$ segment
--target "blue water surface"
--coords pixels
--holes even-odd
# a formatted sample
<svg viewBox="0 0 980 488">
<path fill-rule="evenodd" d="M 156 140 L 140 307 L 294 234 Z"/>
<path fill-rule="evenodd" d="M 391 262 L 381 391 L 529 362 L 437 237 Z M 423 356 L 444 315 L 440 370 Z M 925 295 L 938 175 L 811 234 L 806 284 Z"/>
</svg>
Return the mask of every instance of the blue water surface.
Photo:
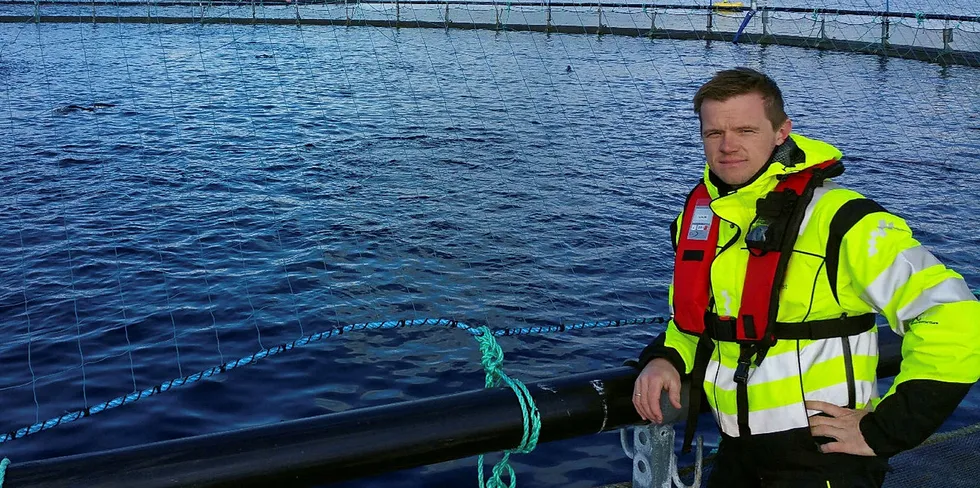
<svg viewBox="0 0 980 488">
<path fill-rule="evenodd" d="M 833 142 L 845 152 L 848 172 L 838 180 L 909 220 L 919 239 L 977 288 L 980 284 L 977 200 L 980 141 L 980 70 L 797 48 L 578 35 L 359 27 L 187 25 L 0 24 L 0 432 L 11 431 L 334 327 L 379 320 L 442 317 L 498 328 L 665 315 L 672 257 L 667 228 L 704 165 L 691 99 L 697 87 L 717 69 L 743 64 L 767 71 L 781 84 L 797 131 Z M 480 388 L 484 380 L 475 341 L 461 330 L 420 328 L 351 333 L 114 410 L 1 445 L 0 454 L 16 462 L 154 442 Z M 621 365 L 660 332 L 656 325 L 501 339 L 508 371 L 525 382 Z M 617 433 L 541 445 L 535 453 L 514 459 L 521 487 L 587 487 L 628 478 L 630 462 L 620 453 Z M 337 485 L 351 487 L 476 486 L 475 458 Z M 980 421 L 980 395 L 976 388 L 944 430 Z"/>
</svg>

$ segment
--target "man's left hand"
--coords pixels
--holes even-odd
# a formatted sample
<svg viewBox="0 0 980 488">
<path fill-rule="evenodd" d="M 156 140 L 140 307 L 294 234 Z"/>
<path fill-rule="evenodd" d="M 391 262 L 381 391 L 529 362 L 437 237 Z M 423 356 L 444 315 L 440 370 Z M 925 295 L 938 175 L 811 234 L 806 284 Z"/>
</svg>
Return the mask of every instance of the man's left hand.
<svg viewBox="0 0 980 488">
<path fill-rule="evenodd" d="M 809 418 L 811 434 L 816 437 L 828 437 L 836 440 L 819 446 L 822 453 L 844 453 L 863 456 L 873 456 L 877 455 L 867 444 L 860 429 L 860 420 L 870 412 L 870 402 L 868 409 L 860 410 L 849 409 L 821 401 L 805 401 L 806 409 L 821 411 L 831 416 L 813 416 Z"/>
</svg>

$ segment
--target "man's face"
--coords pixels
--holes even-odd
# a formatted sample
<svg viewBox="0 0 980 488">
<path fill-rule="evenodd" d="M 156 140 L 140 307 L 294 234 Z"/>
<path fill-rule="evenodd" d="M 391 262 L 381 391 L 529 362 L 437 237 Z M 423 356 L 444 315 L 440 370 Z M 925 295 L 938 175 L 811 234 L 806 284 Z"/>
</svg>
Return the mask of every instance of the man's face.
<svg viewBox="0 0 980 488">
<path fill-rule="evenodd" d="M 724 101 L 704 100 L 701 106 L 700 118 L 701 122 L 701 133 L 705 154 L 710 170 L 723 181 L 730 185 L 737 186 L 746 183 L 764 166 L 775 147 L 783 143 L 791 131 L 791 121 L 787 120 L 777 131 L 765 114 L 765 102 L 763 96 L 757 92 L 736 96 Z"/>
</svg>

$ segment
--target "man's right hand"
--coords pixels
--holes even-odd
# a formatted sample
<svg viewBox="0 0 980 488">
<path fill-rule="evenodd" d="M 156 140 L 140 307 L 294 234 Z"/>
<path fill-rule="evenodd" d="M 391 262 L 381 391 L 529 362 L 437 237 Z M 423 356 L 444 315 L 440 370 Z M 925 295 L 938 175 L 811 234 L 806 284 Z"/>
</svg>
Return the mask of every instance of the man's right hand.
<svg viewBox="0 0 980 488">
<path fill-rule="evenodd" d="M 676 408 L 681 409 L 680 401 L 681 385 L 680 375 L 676 368 L 666 359 L 659 358 L 653 360 L 644 367 L 634 384 L 633 403 L 638 413 L 643 419 L 658 424 L 663 423 L 663 414 L 660 407 L 660 399 L 663 391 L 667 391 L 670 402 Z"/>
</svg>

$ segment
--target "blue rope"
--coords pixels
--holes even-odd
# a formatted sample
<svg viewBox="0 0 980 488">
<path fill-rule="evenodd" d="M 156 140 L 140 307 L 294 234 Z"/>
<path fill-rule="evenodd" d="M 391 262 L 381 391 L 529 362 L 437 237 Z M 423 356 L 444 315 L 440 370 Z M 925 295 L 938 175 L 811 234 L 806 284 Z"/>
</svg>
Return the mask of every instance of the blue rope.
<svg viewBox="0 0 980 488">
<path fill-rule="evenodd" d="M 516 473 L 509 463 L 510 453 L 530 453 L 536 446 L 540 431 L 540 414 L 529 391 L 520 380 L 510 378 L 502 369 L 503 353 L 499 345 L 495 340 L 493 331 L 484 326 L 477 329 L 480 335 L 474 335 L 479 343 L 483 356 L 481 361 L 486 373 L 486 388 L 492 388 L 498 386 L 502 381 L 514 391 L 518 399 L 523 417 L 524 433 L 520 444 L 516 448 L 504 451 L 502 458 L 495 464 L 492 470 L 492 475 L 485 483 L 483 469 L 483 453 L 478 457 L 478 476 L 480 488 L 501 488 L 507 486 L 511 488 L 516 488 Z M 505 471 L 510 481 L 506 485 L 501 478 Z"/>
<path fill-rule="evenodd" d="M 10 465 L 10 460 L 7 458 L 3 458 L 0 462 L 0 488 L 2 488 L 4 482 L 6 469 Z"/>
<path fill-rule="evenodd" d="M 170 380 L 164 383 L 109 400 L 103 403 L 69 413 L 8 433 L 0 434 L 0 444 L 45 430 L 127 404 L 182 386 L 198 382 L 236 368 L 251 364 L 265 358 L 277 355 L 290 350 L 341 335 L 346 332 L 374 329 L 390 329 L 425 325 L 469 328 L 452 319 L 416 319 L 412 320 L 387 321 L 359 324 L 354 324 L 306 336 L 288 343 L 260 351 L 251 355 L 187 376 Z"/>
<path fill-rule="evenodd" d="M 511 328 L 497 329 L 492 333 L 496 336 L 512 336 L 542 333 L 563 332 L 575 330 L 583 330 L 595 328 L 615 327 L 652 324 L 665 324 L 670 319 L 667 317 L 653 317 L 649 318 L 604 321 L 566 325 L 544 326 L 521 328 Z"/>
<path fill-rule="evenodd" d="M 418 326 L 441 326 L 461 329 L 475 336 L 483 335 L 482 328 L 476 328 L 456 320 L 423 318 L 419 319 L 375 322 L 349 325 L 309 335 L 296 340 L 263 350 L 248 356 L 187 376 L 170 380 L 152 387 L 130 393 L 84 409 L 75 411 L 7 433 L 0 434 L 0 444 L 46 430 L 67 423 L 131 403 L 179 387 L 191 384 L 293 349 L 332 338 L 350 332 L 379 329 L 391 329 Z M 662 317 L 637 319 L 621 320 L 555 326 L 506 329 L 492 331 L 493 336 L 511 336 L 563 331 L 655 323 L 663 323 L 667 320 Z"/>
</svg>

